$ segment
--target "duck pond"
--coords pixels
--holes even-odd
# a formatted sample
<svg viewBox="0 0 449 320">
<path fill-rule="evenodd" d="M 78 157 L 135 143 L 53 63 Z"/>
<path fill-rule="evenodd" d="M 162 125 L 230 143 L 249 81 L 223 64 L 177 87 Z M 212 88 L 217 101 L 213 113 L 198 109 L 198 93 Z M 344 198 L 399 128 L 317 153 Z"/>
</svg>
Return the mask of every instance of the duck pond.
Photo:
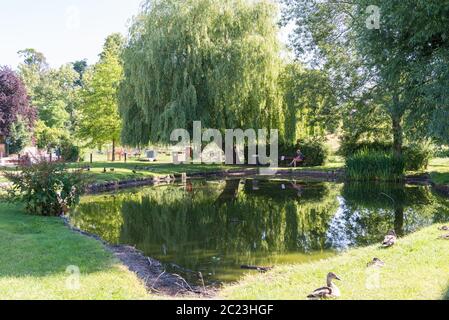
<svg viewBox="0 0 449 320">
<path fill-rule="evenodd" d="M 380 242 L 388 231 L 394 229 L 400 237 L 432 224 L 449 221 L 449 201 L 432 192 L 431 187 L 395 184 L 318 182 L 301 180 L 294 181 L 264 180 L 257 178 L 222 180 L 189 180 L 184 183 L 142 188 L 84 197 L 79 205 L 70 215 L 71 223 L 79 229 L 99 236 L 109 243 L 135 246 L 146 255 L 162 262 L 167 270 L 181 275 L 193 283 L 204 281 L 210 286 L 237 281 L 245 274 L 253 271 L 243 270 L 241 266 L 269 266 L 304 263 L 330 257 L 350 248 L 370 245 Z"/>
</svg>

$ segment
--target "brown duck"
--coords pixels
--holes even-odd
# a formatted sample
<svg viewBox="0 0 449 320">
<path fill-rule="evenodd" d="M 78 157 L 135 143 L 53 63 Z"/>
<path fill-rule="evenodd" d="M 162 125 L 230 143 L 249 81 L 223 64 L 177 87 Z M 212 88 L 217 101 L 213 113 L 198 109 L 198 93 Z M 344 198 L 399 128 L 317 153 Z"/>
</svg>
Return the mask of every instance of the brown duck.
<svg viewBox="0 0 449 320">
<path fill-rule="evenodd" d="M 341 281 L 341 280 L 336 274 L 332 272 L 328 274 L 327 279 L 327 286 L 317 289 L 312 293 L 308 296 L 308 299 L 315 300 L 326 299 L 330 299 L 337 298 L 341 296 L 341 293 L 339 289 L 333 282 L 335 280 Z"/>
<path fill-rule="evenodd" d="M 397 241 L 397 236 L 395 231 L 393 230 L 391 230 L 385 237 L 385 238 L 382 244 L 383 247 L 387 248 L 391 247 L 395 245 Z"/>
<path fill-rule="evenodd" d="M 370 267 L 374 267 L 381 268 L 385 266 L 385 262 L 384 262 L 378 258 L 374 258 L 372 261 L 367 264 L 368 269 Z"/>
</svg>

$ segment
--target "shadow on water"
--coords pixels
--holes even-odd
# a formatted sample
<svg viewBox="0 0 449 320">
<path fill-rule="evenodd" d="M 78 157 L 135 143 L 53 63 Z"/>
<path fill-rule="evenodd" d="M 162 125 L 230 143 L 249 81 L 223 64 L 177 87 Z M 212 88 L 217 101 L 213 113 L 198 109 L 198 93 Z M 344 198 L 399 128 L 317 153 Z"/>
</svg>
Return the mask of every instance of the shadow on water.
<svg viewBox="0 0 449 320">
<path fill-rule="evenodd" d="M 188 182 L 184 185 L 175 185 L 153 188 L 147 188 L 110 195 L 87 197 L 72 215 L 72 223 L 82 229 L 99 235 L 110 243 L 134 245 L 148 255 L 165 263 L 167 268 L 194 274 L 201 272 L 208 283 L 236 281 L 245 272 L 240 269 L 241 265 L 269 266 L 287 263 L 301 263 L 334 255 L 339 251 L 353 247 L 369 245 L 380 241 L 388 230 L 395 229 L 400 236 L 413 232 L 424 226 L 449 219 L 448 207 L 433 194 L 429 188 L 386 184 L 340 184 L 297 181 L 281 182 L 250 179 L 237 180 Z"/>
</svg>

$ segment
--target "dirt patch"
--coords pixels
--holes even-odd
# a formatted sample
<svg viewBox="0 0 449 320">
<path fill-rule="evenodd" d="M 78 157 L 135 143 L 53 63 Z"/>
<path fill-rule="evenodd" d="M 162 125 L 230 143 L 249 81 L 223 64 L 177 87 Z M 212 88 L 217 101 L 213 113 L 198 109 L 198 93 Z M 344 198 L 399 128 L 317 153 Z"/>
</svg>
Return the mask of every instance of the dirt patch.
<svg viewBox="0 0 449 320">
<path fill-rule="evenodd" d="M 162 263 L 154 259 L 145 256 L 142 252 L 131 246 L 117 245 L 112 245 L 106 242 L 98 236 L 87 233 L 72 226 L 66 216 L 62 217 L 66 226 L 74 232 L 101 242 L 105 247 L 109 251 L 124 265 L 132 272 L 134 272 L 143 282 L 149 292 L 166 296 L 190 298 L 213 298 L 217 292 L 217 288 L 208 287 L 204 286 L 202 287 L 191 285 L 183 278 L 179 275 L 167 272 Z"/>
</svg>

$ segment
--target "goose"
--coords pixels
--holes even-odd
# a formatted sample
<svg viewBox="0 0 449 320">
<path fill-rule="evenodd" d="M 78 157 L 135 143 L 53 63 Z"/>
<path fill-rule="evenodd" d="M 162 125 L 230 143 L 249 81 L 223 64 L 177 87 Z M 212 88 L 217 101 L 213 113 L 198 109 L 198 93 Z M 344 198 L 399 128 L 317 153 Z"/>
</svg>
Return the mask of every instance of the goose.
<svg viewBox="0 0 449 320">
<path fill-rule="evenodd" d="M 312 293 L 308 296 L 308 299 L 315 300 L 324 299 L 328 299 L 337 298 L 341 296 L 341 292 L 338 288 L 333 282 L 335 280 L 341 281 L 340 277 L 339 277 L 334 273 L 332 272 L 328 274 L 327 279 L 327 286 L 317 289 Z"/>
<path fill-rule="evenodd" d="M 374 258 L 372 261 L 367 264 L 367 267 L 376 267 L 381 268 L 385 266 L 385 262 L 384 262 L 378 258 Z"/>
<path fill-rule="evenodd" d="M 438 229 L 441 231 L 449 231 L 449 226 L 444 226 Z"/>
<path fill-rule="evenodd" d="M 382 244 L 385 248 L 391 247 L 396 244 L 397 238 L 396 232 L 393 230 L 391 230 L 386 236 Z"/>
</svg>

